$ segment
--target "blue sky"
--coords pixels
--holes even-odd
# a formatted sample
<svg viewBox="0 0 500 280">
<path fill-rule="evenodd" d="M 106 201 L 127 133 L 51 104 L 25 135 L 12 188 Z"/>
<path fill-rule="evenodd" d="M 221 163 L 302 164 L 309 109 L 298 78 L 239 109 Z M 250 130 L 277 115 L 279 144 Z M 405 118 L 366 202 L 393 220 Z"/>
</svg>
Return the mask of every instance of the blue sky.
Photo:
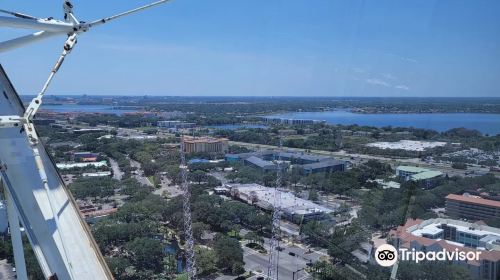
<svg viewBox="0 0 500 280">
<path fill-rule="evenodd" d="M 365 0 L 213 0 L 209 1 L 173 0 L 172 2 L 108 24 L 81 35 L 78 42 L 47 94 L 188 95 L 282 96 L 484 96 L 500 97 L 500 1 L 476 0 Z M 37 44 L 0 54 L 0 60 L 20 94 L 35 94 L 44 82 L 60 51 L 65 37 L 56 37 Z M 90 21 L 148 3 L 144 0 L 122 1 L 74 0 L 75 12 L 80 20 Z M 62 18 L 61 1 L 35 1 L 17 0 L 3 3 L 1 8 L 22 12 L 36 16 Z M 8 39 L 31 31 L 1 28 L 0 39 Z"/>
</svg>

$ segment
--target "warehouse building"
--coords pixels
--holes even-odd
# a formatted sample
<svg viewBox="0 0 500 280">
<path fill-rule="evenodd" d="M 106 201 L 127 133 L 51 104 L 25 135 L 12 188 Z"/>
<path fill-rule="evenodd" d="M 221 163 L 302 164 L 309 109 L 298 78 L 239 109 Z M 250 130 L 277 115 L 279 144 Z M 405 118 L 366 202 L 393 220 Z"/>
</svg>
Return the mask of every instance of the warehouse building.
<svg viewBox="0 0 500 280">
<path fill-rule="evenodd" d="M 344 171 L 347 167 L 348 162 L 344 161 L 340 161 L 328 156 L 304 154 L 305 153 L 280 152 L 269 150 L 264 150 L 266 151 L 236 154 L 225 154 L 225 160 L 232 163 L 237 162 L 242 162 L 246 165 L 249 165 L 253 167 L 259 168 L 265 171 L 272 170 L 276 170 L 276 161 L 281 161 L 285 170 L 291 165 L 295 168 L 303 170 L 306 175 L 314 173 L 325 172 Z"/>
<path fill-rule="evenodd" d="M 319 162 L 307 164 L 300 166 L 306 175 L 315 173 L 326 172 L 341 171 L 345 171 L 346 167 L 346 162 L 337 160 L 331 159 Z"/>
<path fill-rule="evenodd" d="M 56 164 L 57 168 L 62 170 L 76 168 L 82 168 L 89 167 L 89 166 L 98 168 L 101 167 L 107 167 L 107 162 L 105 161 L 101 161 L 97 162 L 91 162 L 71 163 L 58 163 Z"/>
<path fill-rule="evenodd" d="M 309 200 L 303 199 L 294 195 L 292 192 L 284 190 L 278 190 L 281 200 L 282 217 L 293 222 L 298 223 L 310 220 L 330 219 L 328 215 L 335 210 L 317 204 Z M 258 184 L 228 184 L 224 187 L 230 190 L 234 197 L 239 199 L 249 204 L 254 205 L 262 209 L 270 211 L 273 209 L 274 195 L 275 189 L 266 187 Z M 339 207 L 339 205 L 334 205 L 333 208 L 335 209 Z"/>
<path fill-rule="evenodd" d="M 252 166 L 250 167 L 258 168 L 265 172 L 270 171 L 276 171 L 278 167 L 277 164 L 273 163 L 274 162 L 264 160 L 255 156 L 251 156 L 243 160 L 245 164 L 245 165 Z"/>
</svg>

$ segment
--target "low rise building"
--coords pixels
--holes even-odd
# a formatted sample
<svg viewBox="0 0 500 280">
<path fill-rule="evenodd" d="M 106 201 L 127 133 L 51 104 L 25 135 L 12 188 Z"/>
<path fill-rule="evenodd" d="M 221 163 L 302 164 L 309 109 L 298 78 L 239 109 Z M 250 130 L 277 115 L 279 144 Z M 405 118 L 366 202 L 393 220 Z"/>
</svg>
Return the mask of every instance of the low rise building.
<svg viewBox="0 0 500 280">
<path fill-rule="evenodd" d="M 306 175 L 315 173 L 326 172 L 341 171 L 345 171 L 346 167 L 346 162 L 332 159 L 328 160 L 302 165 L 300 167 L 304 172 Z"/>
<path fill-rule="evenodd" d="M 229 162 L 235 162 L 242 161 L 246 164 L 265 170 L 276 170 L 276 162 L 281 160 L 283 168 L 288 168 L 289 165 L 293 165 L 294 168 L 299 168 L 304 171 L 305 174 L 309 174 L 323 172 L 344 171 L 347 167 L 348 162 L 344 161 L 340 161 L 328 156 L 291 152 L 280 152 L 269 150 L 251 153 L 231 154 L 225 154 L 225 160 Z"/>
<path fill-rule="evenodd" d="M 72 155 L 72 160 L 76 162 L 96 162 L 99 155 L 95 153 L 87 152 L 74 152 Z"/>
<path fill-rule="evenodd" d="M 84 168 L 89 166 L 96 167 L 107 167 L 107 162 L 105 161 L 102 161 L 98 162 L 92 162 L 72 163 L 57 163 L 56 165 L 58 169 L 65 169 L 80 168 Z"/>
<path fill-rule="evenodd" d="M 296 223 L 300 223 L 309 220 L 315 220 L 328 218 L 327 214 L 332 213 L 334 210 L 320 205 L 308 200 L 295 196 L 292 192 L 284 190 L 278 190 L 281 200 L 282 217 Z M 258 184 L 227 184 L 224 188 L 230 189 L 230 193 L 235 197 L 249 204 L 254 205 L 265 210 L 271 211 L 273 208 L 275 189 L 262 186 Z M 338 208 L 340 205 L 332 205 L 333 208 Z"/>
<path fill-rule="evenodd" d="M 407 220 L 405 224 L 390 232 L 389 237 L 394 244 L 399 244 L 400 248 L 413 249 L 428 252 L 445 250 L 449 252 L 480 252 L 478 261 L 458 260 L 454 260 L 453 263 L 461 266 L 468 270 L 472 279 L 496 280 L 500 279 L 500 229 L 480 224 L 464 222 L 459 220 L 437 218 L 428 220 L 412 219 Z"/>
<path fill-rule="evenodd" d="M 473 220 L 481 220 L 486 221 L 491 219 L 500 218 L 500 201 L 486 199 L 476 196 L 466 194 L 462 195 L 450 194 L 446 198 L 446 212 L 448 216 L 459 218 L 463 218 Z"/>
<path fill-rule="evenodd" d="M 265 122 L 269 124 L 275 124 L 294 125 L 312 125 L 318 123 L 324 123 L 325 121 L 316 120 L 308 119 L 296 119 L 278 118 L 264 118 Z"/>
<path fill-rule="evenodd" d="M 416 151 L 424 151 L 428 149 L 431 149 L 439 147 L 446 146 L 447 144 L 446 142 L 430 141 L 423 141 L 405 140 L 401 140 L 397 142 L 379 142 L 369 143 L 365 146 L 380 148 L 378 149 L 393 149 L 397 150 Z"/>
<path fill-rule="evenodd" d="M 112 174 L 111 171 L 102 171 L 100 172 L 83 173 L 82 175 L 84 177 L 111 177 Z"/>
<path fill-rule="evenodd" d="M 104 132 L 106 131 L 100 128 L 83 128 L 81 129 L 74 129 L 73 132 L 75 135 L 79 135 L 89 133 L 99 133 Z"/>
<path fill-rule="evenodd" d="M 101 218 L 117 212 L 117 208 L 113 207 L 109 207 L 105 208 L 98 207 L 93 204 L 82 201 L 78 201 L 78 206 L 80 213 L 81 216 L 88 221 L 90 220 L 95 221 Z"/>
<path fill-rule="evenodd" d="M 160 128 L 175 129 L 192 128 L 196 126 L 196 124 L 194 123 L 185 122 L 181 121 L 158 121 L 156 126 Z"/>
<path fill-rule="evenodd" d="M 250 157 L 244 159 L 244 164 L 256 168 L 260 169 L 265 172 L 271 171 L 275 171 L 277 170 L 277 166 L 278 165 L 273 162 L 264 160 L 258 157 L 254 156 L 250 156 Z"/>
<path fill-rule="evenodd" d="M 410 180 L 418 182 L 422 187 L 427 188 L 431 188 L 435 186 L 436 181 L 440 178 L 444 176 L 443 172 L 431 170 L 419 167 L 411 166 L 400 166 L 396 168 L 396 176 L 406 181 L 410 181 Z"/>
<path fill-rule="evenodd" d="M 356 137 L 368 137 L 372 136 L 373 133 L 368 131 L 354 131 L 352 135 Z"/>
</svg>

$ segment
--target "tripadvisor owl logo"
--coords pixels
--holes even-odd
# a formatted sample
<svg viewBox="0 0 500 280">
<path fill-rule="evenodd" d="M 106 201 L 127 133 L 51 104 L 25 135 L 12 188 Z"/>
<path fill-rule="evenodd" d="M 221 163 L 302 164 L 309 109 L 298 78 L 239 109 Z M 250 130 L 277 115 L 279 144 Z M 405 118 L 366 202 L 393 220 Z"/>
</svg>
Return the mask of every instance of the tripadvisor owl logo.
<svg viewBox="0 0 500 280">
<path fill-rule="evenodd" d="M 448 251 L 444 248 L 438 251 L 419 251 L 414 248 L 410 249 L 404 248 L 400 248 L 399 251 L 393 246 L 389 244 L 383 244 L 376 249 L 374 258 L 380 266 L 388 267 L 393 265 L 398 261 L 398 255 L 401 261 L 412 261 L 418 264 L 419 262 L 426 261 L 476 261 L 476 262 L 480 261 L 480 256 L 482 252 L 478 250 L 467 250 L 455 248 L 455 250 Z"/>
<path fill-rule="evenodd" d="M 393 246 L 389 244 L 384 244 L 380 246 L 376 249 L 375 255 L 375 259 L 378 264 L 382 266 L 387 267 L 394 265 L 398 259 L 398 254 L 397 249 Z"/>
</svg>

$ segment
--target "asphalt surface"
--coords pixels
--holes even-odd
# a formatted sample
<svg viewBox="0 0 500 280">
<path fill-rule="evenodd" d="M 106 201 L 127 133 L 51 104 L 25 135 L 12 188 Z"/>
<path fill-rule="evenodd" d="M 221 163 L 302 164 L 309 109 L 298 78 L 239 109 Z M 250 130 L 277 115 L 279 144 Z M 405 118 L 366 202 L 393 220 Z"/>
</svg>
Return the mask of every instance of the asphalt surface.
<svg viewBox="0 0 500 280">
<path fill-rule="evenodd" d="M 113 171 L 113 178 L 117 180 L 121 180 L 124 174 L 120 169 L 117 162 L 114 159 L 110 158 L 109 157 L 110 164 Z"/>
<path fill-rule="evenodd" d="M 152 187 L 153 187 L 153 185 L 149 180 L 148 178 L 144 176 L 144 173 L 142 169 L 141 168 L 141 164 L 138 162 L 134 160 L 130 159 L 130 161 L 131 167 L 136 168 L 136 172 L 133 176 L 136 180 L 142 184 Z"/>
<path fill-rule="evenodd" d="M 308 262 L 315 262 L 323 255 L 318 252 L 313 251 L 309 253 L 307 249 L 294 245 L 283 242 L 279 245 L 284 249 L 279 252 L 278 277 L 280 279 L 291 279 L 298 280 L 313 279 L 305 270 Z M 262 254 L 245 246 L 243 242 L 242 247 L 244 251 L 245 270 L 254 272 L 255 276 L 249 279 L 257 279 L 258 276 L 267 276 L 267 270 L 269 258 L 269 254 Z M 269 239 L 265 238 L 264 248 L 269 251 Z"/>
</svg>

